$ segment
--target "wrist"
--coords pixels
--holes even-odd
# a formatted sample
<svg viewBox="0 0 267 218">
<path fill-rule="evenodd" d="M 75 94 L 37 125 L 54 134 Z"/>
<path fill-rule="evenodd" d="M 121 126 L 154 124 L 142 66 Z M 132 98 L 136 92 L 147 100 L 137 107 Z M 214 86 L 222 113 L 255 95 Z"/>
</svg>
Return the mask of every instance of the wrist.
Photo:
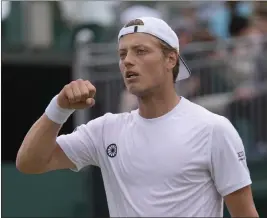
<svg viewBox="0 0 267 218">
<path fill-rule="evenodd" d="M 51 101 L 47 107 L 45 111 L 45 113 L 50 120 L 58 124 L 64 124 L 71 115 L 75 110 L 73 109 L 68 109 L 62 108 L 58 105 L 57 101 L 58 95 L 56 95 Z"/>
</svg>

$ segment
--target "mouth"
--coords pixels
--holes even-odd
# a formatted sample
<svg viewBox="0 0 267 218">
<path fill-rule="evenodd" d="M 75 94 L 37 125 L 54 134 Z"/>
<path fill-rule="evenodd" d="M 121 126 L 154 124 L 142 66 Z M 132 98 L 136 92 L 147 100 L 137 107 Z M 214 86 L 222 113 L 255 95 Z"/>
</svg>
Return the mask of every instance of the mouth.
<svg viewBox="0 0 267 218">
<path fill-rule="evenodd" d="M 140 75 L 138 73 L 131 71 L 127 71 L 125 75 L 126 79 L 132 79 L 137 77 Z"/>
</svg>

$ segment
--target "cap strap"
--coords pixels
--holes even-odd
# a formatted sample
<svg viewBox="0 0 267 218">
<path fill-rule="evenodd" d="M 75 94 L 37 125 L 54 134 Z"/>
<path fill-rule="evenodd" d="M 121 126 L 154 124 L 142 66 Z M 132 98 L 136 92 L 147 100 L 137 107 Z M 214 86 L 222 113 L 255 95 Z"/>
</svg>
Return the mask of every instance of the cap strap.
<svg viewBox="0 0 267 218">
<path fill-rule="evenodd" d="M 148 31 L 146 27 L 142 25 L 134 25 L 136 26 L 131 26 L 122 28 L 119 33 L 118 37 L 118 41 L 123 35 L 125 35 L 136 32 L 150 33 L 151 35 L 150 31 Z"/>
</svg>

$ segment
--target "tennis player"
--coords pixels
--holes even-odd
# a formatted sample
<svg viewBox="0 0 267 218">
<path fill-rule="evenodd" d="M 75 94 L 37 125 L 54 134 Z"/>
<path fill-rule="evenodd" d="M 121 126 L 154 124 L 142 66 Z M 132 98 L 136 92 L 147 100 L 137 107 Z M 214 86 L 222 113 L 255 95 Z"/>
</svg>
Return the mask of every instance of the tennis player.
<svg viewBox="0 0 267 218">
<path fill-rule="evenodd" d="M 65 86 L 59 94 L 53 98 L 42 116 L 32 127 L 27 134 L 18 153 L 16 164 L 18 169 L 23 172 L 33 174 L 44 173 L 49 171 L 69 168 L 75 171 L 79 171 L 89 165 L 100 166 L 103 177 L 110 215 L 112 217 L 222 217 L 224 200 L 232 217 L 258 217 L 253 200 L 251 189 L 251 178 L 246 162 L 246 156 L 242 142 L 236 130 L 226 118 L 212 113 L 205 109 L 176 94 L 174 87 L 174 82 L 190 77 L 190 72 L 179 54 L 179 44 L 177 36 L 171 28 L 162 20 L 150 17 L 143 17 L 132 21 L 123 27 L 119 33 L 118 38 L 119 65 L 127 89 L 138 98 L 139 108 L 129 113 L 114 114 L 108 113 L 79 127 L 71 134 L 57 136 L 61 127 L 75 110 L 93 106 L 96 89 L 90 82 L 79 79 Z"/>
</svg>

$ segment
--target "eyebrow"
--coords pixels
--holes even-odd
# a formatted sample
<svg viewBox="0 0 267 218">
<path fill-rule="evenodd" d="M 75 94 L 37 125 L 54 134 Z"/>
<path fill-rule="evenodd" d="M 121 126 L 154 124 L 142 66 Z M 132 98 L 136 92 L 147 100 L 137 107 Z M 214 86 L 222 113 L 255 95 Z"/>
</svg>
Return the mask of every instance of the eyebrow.
<svg viewBox="0 0 267 218">
<path fill-rule="evenodd" d="M 143 47 L 147 48 L 149 47 L 143 44 L 138 44 L 136 45 L 130 46 L 131 49 L 136 49 L 140 47 Z M 119 52 L 128 50 L 126 48 L 122 48 L 118 50 L 120 51 Z"/>
</svg>

